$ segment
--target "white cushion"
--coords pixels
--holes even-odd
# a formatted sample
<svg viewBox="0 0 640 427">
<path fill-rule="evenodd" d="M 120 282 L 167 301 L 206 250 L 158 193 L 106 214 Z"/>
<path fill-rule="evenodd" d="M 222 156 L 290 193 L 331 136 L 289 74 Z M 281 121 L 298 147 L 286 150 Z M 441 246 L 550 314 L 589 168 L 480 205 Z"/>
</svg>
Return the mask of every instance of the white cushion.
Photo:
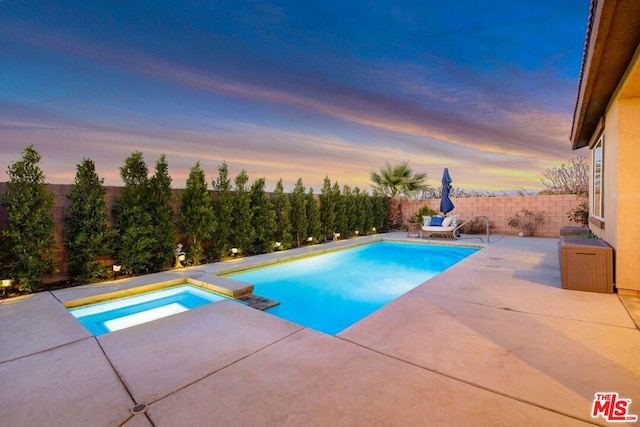
<svg viewBox="0 0 640 427">
<path fill-rule="evenodd" d="M 423 226 L 429 226 L 431 221 L 431 216 L 422 216 L 423 220 Z"/>
<path fill-rule="evenodd" d="M 447 217 L 443 219 L 442 225 L 443 227 L 447 227 L 451 225 L 453 221 L 453 218 L 451 217 Z"/>
</svg>

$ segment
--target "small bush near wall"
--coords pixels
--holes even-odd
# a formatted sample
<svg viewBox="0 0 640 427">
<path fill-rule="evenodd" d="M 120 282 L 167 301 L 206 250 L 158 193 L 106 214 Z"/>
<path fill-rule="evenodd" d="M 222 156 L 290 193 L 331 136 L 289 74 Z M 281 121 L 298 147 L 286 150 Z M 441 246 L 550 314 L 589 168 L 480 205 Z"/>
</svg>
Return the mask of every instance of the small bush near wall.
<svg viewBox="0 0 640 427">
<path fill-rule="evenodd" d="M 523 208 L 519 213 L 517 213 L 512 217 L 507 218 L 507 224 L 512 227 L 521 230 L 519 235 L 525 237 L 533 236 L 537 229 L 544 221 L 544 214 L 540 212 L 533 212 Z"/>
<path fill-rule="evenodd" d="M 416 216 L 417 216 L 419 221 L 422 221 L 422 216 L 434 216 L 438 214 L 437 210 L 432 209 L 428 206 L 425 205 L 418 210 Z"/>
<path fill-rule="evenodd" d="M 481 234 L 486 232 L 486 220 L 482 218 L 474 218 L 462 226 L 460 232 L 464 234 Z"/>
<path fill-rule="evenodd" d="M 589 226 L 589 208 L 588 201 L 582 201 L 578 206 L 570 210 L 567 214 L 569 220 L 584 226 Z"/>
</svg>

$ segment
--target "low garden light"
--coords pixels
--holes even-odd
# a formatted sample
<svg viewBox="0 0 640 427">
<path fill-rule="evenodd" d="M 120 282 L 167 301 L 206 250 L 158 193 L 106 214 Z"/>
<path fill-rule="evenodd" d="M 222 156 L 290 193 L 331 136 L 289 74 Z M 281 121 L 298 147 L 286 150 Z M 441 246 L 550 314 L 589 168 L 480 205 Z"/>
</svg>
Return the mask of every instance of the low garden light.
<svg viewBox="0 0 640 427">
<path fill-rule="evenodd" d="M 114 273 L 114 280 L 118 279 L 117 278 L 117 276 L 121 269 L 121 264 L 113 264 L 112 267 L 112 269 Z"/>
<path fill-rule="evenodd" d="M 355 232 L 356 238 L 359 234 L 359 230 L 355 230 Z"/>
<path fill-rule="evenodd" d="M 276 250 L 280 250 L 281 248 L 282 243 L 278 241 L 277 242 L 276 240 L 275 245 Z"/>
<path fill-rule="evenodd" d="M 3 294 L 5 298 L 6 297 L 8 292 L 7 290 L 12 286 L 13 282 L 13 280 L 11 279 L 2 279 L 1 284 L 3 290 Z"/>
<path fill-rule="evenodd" d="M 376 231 L 376 228 L 374 227 L 373 226 L 372 231 L 375 235 Z"/>
<path fill-rule="evenodd" d="M 185 257 L 186 259 L 185 253 L 182 248 L 183 248 L 183 245 L 179 243 L 176 248 L 175 251 L 175 259 L 174 268 L 180 268 L 184 267 L 181 262 L 185 260 Z"/>
<path fill-rule="evenodd" d="M 235 257 L 238 255 L 238 249 L 237 247 L 233 247 L 232 249 L 231 247 L 231 252 L 234 258 Z"/>
</svg>

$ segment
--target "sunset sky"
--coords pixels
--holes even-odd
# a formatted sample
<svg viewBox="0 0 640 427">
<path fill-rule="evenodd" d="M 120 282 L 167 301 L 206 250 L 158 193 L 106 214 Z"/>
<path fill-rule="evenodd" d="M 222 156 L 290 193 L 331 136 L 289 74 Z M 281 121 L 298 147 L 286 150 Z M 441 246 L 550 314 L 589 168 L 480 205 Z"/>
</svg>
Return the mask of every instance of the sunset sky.
<svg viewBox="0 0 640 427">
<path fill-rule="evenodd" d="M 588 0 L 382 1 L 230 1 L 200 0 L 186 1 L 0 0 L 0 179 L 7 181 L 6 166 L 20 158 L 23 148 L 32 143 L 40 153 L 47 183 L 71 183 L 81 159 L 91 157 L 106 185 L 122 185 L 118 170 L 131 151 L 142 151 L 151 172 L 159 155 L 165 153 L 175 188 L 183 187 L 191 166 L 199 159 L 209 181 L 216 177 L 218 164 L 226 160 L 232 177 L 245 168 L 251 181 L 265 176 L 269 190 L 281 176 L 289 190 L 300 176 L 306 186 L 319 191 L 324 177 L 369 191 L 369 173 L 389 163 L 408 161 L 415 171 L 427 172 L 429 185 L 438 187 L 444 166 L 449 168 L 454 187 L 476 190 L 542 189 L 540 178 L 545 170 L 587 152 L 570 150 L 569 139 L 589 7 Z"/>
</svg>

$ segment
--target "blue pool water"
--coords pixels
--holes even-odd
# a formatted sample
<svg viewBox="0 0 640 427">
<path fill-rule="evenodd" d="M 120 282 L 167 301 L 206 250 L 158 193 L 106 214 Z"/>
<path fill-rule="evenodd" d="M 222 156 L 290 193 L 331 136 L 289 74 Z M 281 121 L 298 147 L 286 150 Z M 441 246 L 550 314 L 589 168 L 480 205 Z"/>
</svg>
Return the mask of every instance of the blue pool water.
<svg viewBox="0 0 640 427">
<path fill-rule="evenodd" d="M 192 309 L 207 304 L 225 299 L 219 295 L 191 285 L 183 285 L 170 288 L 112 300 L 106 302 L 79 307 L 68 310 L 95 336 L 137 325 Z"/>
<path fill-rule="evenodd" d="M 478 248 L 385 242 L 381 242 L 280 264 L 229 276 L 233 279 L 253 284 L 255 294 L 279 301 L 280 305 L 270 308 L 267 312 L 299 324 L 333 335 L 370 314 L 384 305 L 475 252 Z"/>
</svg>

